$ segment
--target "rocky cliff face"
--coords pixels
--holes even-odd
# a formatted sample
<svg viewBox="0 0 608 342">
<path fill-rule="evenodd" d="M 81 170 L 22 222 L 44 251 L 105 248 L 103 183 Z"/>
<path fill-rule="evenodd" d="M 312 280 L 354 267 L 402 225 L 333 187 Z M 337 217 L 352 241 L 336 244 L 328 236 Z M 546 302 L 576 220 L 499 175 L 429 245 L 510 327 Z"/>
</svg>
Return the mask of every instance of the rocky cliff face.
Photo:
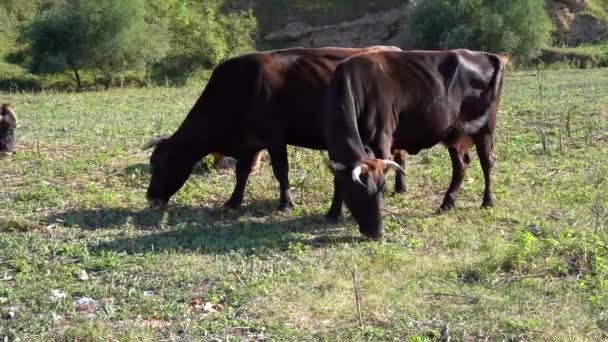
<svg viewBox="0 0 608 342">
<path fill-rule="evenodd" d="M 302 46 L 307 47 L 332 46 L 341 46 L 354 47 L 374 45 L 398 45 L 404 8 L 396 8 L 394 9 L 367 14 L 361 18 L 351 21 L 329 25 L 317 26 L 312 26 L 303 21 L 299 20 L 291 22 L 283 28 L 270 32 L 262 37 L 273 45 L 280 45 L 284 47 Z"/>
<path fill-rule="evenodd" d="M 547 3 L 548 10 L 556 27 L 555 38 L 557 45 L 575 46 L 585 43 L 592 42 L 608 38 L 608 24 L 589 13 L 588 2 L 584 0 L 552 0 Z"/>
<path fill-rule="evenodd" d="M 391 9 L 369 13 L 355 20 L 333 23 L 326 25 L 312 25 L 295 13 L 289 16 L 288 23 L 284 26 L 269 32 L 261 32 L 261 38 L 271 46 L 282 47 L 289 47 L 300 46 L 304 47 L 327 46 L 362 46 L 382 44 L 389 45 L 399 45 L 401 29 L 406 6 L 396 7 Z M 552 18 L 556 28 L 555 35 L 555 45 L 573 46 L 608 38 L 608 24 L 589 12 L 589 0 L 545 0 L 547 4 L 547 10 Z M 249 0 L 231 0 L 244 8 L 255 8 L 257 1 Z"/>
</svg>

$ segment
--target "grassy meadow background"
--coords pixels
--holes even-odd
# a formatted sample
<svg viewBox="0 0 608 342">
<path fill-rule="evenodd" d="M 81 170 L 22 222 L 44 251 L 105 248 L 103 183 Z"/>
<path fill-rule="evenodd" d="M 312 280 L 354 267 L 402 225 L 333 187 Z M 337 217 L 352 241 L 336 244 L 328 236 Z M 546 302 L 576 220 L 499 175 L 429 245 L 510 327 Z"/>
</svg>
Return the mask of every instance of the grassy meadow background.
<svg viewBox="0 0 608 342">
<path fill-rule="evenodd" d="M 291 214 L 277 213 L 278 188 L 267 159 L 260 172 L 250 177 L 243 206 L 238 212 L 221 209 L 234 184 L 234 172 L 197 168 L 181 191 L 174 197 L 165 215 L 147 208 L 144 196 L 149 179 L 147 164 L 150 152 L 140 149 L 150 137 L 175 131 L 203 88 L 116 89 L 104 92 L 76 93 L 2 94 L 0 99 L 13 103 L 20 120 L 17 154 L 10 160 L 0 160 L 0 334 L 5 340 L 116 341 L 196 340 L 406 340 L 410 341 L 459 340 L 599 340 L 608 337 L 608 163 L 608 69 L 514 72 L 506 77 L 495 143 L 495 209 L 480 210 L 483 179 L 475 153 L 454 212 L 435 215 L 452 174 L 447 151 L 441 145 L 411 157 L 407 168 L 408 194 L 394 195 L 388 190 L 383 208 L 387 238 L 380 242 L 363 241 L 349 213 L 340 224 L 327 224 L 321 217 L 331 201 L 332 181 L 324 153 L 290 148 L 290 176 L 296 208 Z M 357 317 L 352 270 L 357 269 L 362 327 Z M 96 299 L 98 306 L 91 309 L 76 304 L 81 297 Z"/>
</svg>

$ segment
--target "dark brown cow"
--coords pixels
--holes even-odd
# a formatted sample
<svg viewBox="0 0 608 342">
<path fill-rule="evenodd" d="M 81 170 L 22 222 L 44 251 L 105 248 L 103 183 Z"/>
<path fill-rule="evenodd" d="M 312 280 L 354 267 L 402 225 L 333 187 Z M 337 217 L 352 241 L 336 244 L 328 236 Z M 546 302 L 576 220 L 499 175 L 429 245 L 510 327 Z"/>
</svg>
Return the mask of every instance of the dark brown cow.
<svg viewBox="0 0 608 342">
<path fill-rule="evenodd" d="M 0 108 L 0 158 L 3 157 L 12 156 L 15 144 L 15 130 L 17 127 L 17 118 L 15 113 L 8 104 L 3 104 Z"/>
<path fill-rule="evenodd" d="M 384 173 L 388 167 L 400 169 L 398 165 L 388 160 L 392 148 L 404 149 L 410 154 L 416 154 L 421 150 L 443 142 L 448 148 L 453 167 L 452 180 L 439 210 L 446 211 L 453 208 L 467 168 L 470 161 L 468 150 L 475 144 L 484 174 L 485 186 L 482 206 L 489 207 L 493 205 L 491 185 L 491 156 L 497 111 L 502 87 L 504 64 L 497 55 L 465 50 L 445 51 L 372 52 L 355 56 L 340 64 L 335 72 L 328 94 L 326 121 L 326 135 L 329 153 L 335 169 L 335 203 L 343 199 L 358 223 L 362 234 L 372 238 L 379 238 L 383 232 L 380 204 L 384 182 Z M 373 158 L 367 152 L 369 148 L 373 153 Z"/>
<path fill-rule="evenodd" d="M 203 157 L 211 153 L 217 153 L 236 158 L 236 186 L 225 206 L 232 208 L 240 207 L 245 186 L 251 170 L 254 157 L 261 149 L 268 149 L 274 173 L 280 184 L 280 210 L 289 210 L 292 206 L 288 174 L 287 144 L 315 149 L 326 149 L 321 118 L 325 93 L 334 71 L 338 63 L 354 55 L 379 49 L 397 51 L 401 50 L 394 47 L 372 47 L 364 49 L 330 48 L 298 48 L 248 54 L 229 59 L 216 67 L 204 91 L 179 128 L 171 137 L 154 141 L 155 149 L 150 159 L 152 177 L 147 192 L 147 198 L 153 206 L 164 206 L 170 198 L 184 183 L 190 175 L 193 165 Z M 405 188 L 403 179 L 400 175 L 397 184 L 401 184 L 401 191 Z M 333 210 L 329 214 L 334 217 L 340 215 L 339 211 Z M 336 205 L 331 208 L 342 208 Z"/>
</svg>

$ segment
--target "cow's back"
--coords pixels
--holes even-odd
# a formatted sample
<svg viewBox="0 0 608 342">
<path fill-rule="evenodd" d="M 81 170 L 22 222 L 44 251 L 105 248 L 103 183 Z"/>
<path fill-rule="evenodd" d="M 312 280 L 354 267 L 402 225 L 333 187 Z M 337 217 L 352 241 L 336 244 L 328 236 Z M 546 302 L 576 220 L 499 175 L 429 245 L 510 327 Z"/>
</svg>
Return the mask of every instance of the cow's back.
<svg viewBox="0 0 608 342">
<path fill-rule="evenodd" d="M 375 51 L 356 55 L 341 64 L 336 71 L 330 93 L 336 103 L 332 105 L 334 111 L 345 111 L 336 115 L 342 119 L 354 114 L 358 132 L 363 144 L 371 143 L 383 134 L 392 134 L 394 138 L 394 147 L 403 148 L 413 154 L 447 139 L 454 130 L 469 128 L 476 130 L 486 127 L 492 130 L 495 123 L 495 115 L 502 83 L 502 63 L 498 56 L 465 50 L 453 50 L 449 51 Z M 348 92 L 343 89 L 347 85 L 351 88 Z"/>
<path fill-rule="evenodd" d="M 317 48 L 307 49 L 301 48 L 277 50 L 262 54 L 267 57 L 262 68 L 262 87 L 266 93 L 264 97 L 269 101 L 255 114 L 259 122 L 274 123 L 274 134 L 282 131 L 286 136 L 289 144 L 299 146 L 318 149 L 326 149 L 323 133 L 323 105 L 325 98 L 325 93 L 334 72 L 339 63 L 352 56 L 374 50 L 401 50 L 397 48 L 377 46 L 363 49 L 349 48 Z"/>
</svg>

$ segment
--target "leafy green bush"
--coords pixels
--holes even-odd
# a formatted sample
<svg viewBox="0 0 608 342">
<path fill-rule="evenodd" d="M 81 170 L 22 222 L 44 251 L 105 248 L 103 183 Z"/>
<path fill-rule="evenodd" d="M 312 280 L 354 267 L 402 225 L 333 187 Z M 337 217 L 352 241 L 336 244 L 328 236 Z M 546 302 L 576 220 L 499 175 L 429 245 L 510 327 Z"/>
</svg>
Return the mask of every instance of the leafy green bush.
<svg viewBox="0 0 608 342">
<path fill-rule="evenodd" d="M 431 49 L 464 48 L 494 52 L 508 52 L 520 61 L 529 59 L 539 54 L 541 48 L 547 46 L 550 42 L 553 27 L 544 7 L 544 0 L 426 0 L 417 2 L 409 13 L 403 35 L 403 43 L 406 48 Z"/>
<path fill-rule="evenodd" d="M 224 12 L 224 0 L 196 0 L 185 3 L 179 0 L 148 0 L 148 4 L 153 8 L 154 17 L 149 19 L 160 26 L 166 27 L 170 35 L 170 54 L 156 64 L 151 71 L 152 81 L 163 84 L 167 80 L 176 84 L 184 84 L 190 75 L 200 69 L 210 69 L 222 61 L 234 55 L 254 50 L 257 22 L 251 11 Z"/>
<path fill-rule="evenodd" d="M 66 0 L 59 3 L 35 17 L 28 33 L 28 37 L 31 42 L 31 71 L 35 73 L 47 73 L 71 71 L 78 88 L 82 87 L 80 72 L 86 69 L 96 70 L 106 76 L 132 69 L 143 69 L 150 63 L 161 58 L 167 49 L 162 30 L 145 22 L 144 0 Z"/>
</svg>

